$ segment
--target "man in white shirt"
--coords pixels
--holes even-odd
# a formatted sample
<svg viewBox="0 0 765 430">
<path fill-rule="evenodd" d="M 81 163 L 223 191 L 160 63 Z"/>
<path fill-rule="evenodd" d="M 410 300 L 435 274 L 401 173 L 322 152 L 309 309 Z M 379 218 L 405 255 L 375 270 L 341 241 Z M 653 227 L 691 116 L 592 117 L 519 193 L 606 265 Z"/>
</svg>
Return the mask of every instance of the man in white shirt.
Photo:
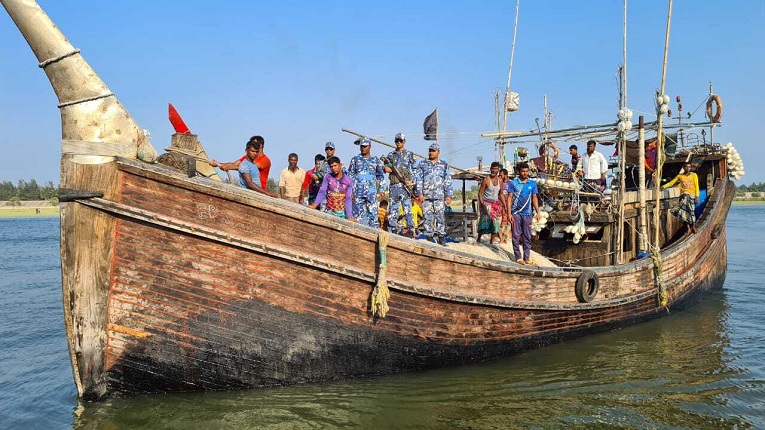
<svg viewBox="0 0 765 430">
<path fill-rule="evenodd" d="M 596 144 L 594 140 L 587 141 L 587 148 L 586 153 L 581 158 L 577 166 L 576 173 L 581 177 L 583 177 L 586 182 L 597 185 L 601 190 L 605 189 L 606 176 L 606 172 L 608 169 L 608 163 L 605 157 L 599 152 L 595 150 Z"/>
<path fill-rule="evenodd" d="M 301 204 L 303 203 L 303 194 L 301 191 L 302 186 L 305 175 L 305 171 L 297 166 L 298 160 L 297 154 L 291 153 L 288 157 L 289 166 L 281 171 L 279 182 L 280 197 Z"/>
</svg>

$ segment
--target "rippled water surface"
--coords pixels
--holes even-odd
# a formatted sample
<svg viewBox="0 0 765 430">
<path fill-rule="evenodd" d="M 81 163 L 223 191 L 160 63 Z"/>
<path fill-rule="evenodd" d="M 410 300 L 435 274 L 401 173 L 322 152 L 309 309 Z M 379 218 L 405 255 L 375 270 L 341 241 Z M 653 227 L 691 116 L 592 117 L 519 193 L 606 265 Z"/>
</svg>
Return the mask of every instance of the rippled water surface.
<svg viewBox="0 0 765 430">
<path fill-rule="evenodd" d="M 165 428 L 190 429 L 227 428 L 352 428 L 483 429 L 532 428 L 765 428 L 765 263 L 765 206 L 734 206 L 728 220 L 729 262 L 725 288 L 693 307 L 650 322 L 549 347 L 486 364 L 355 381 L 263 390 L 218 393 L 158 395 L 113 399 L 99 404 L 78 404 L 73 384 L 63 326 L 60 285 L 58 218 L 0 219 L 0 428 L 63 428 L 102 429 Z"/>
</svg>

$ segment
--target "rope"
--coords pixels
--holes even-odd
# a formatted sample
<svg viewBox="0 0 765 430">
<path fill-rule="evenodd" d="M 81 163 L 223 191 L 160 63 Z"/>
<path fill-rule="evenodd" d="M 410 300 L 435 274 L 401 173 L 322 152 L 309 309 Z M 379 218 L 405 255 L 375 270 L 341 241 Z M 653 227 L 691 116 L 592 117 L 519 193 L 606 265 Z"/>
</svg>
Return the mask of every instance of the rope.
<svg viewBox="0 0 765 430">
<path fill-rule="evenodd" d="M 81 99 L 79 99 L 58 104 L 58 108 L 61 108 L 77 104 L 93 101 L 112 96 L 115 95 L 112 93 L 106 93 L 108 94 L 104 94 Z"/>
<path fill-rule="evenodd" d="M 654 266 L 654 278 L 658 291 L 658 297 L 659 302 L 662 307 L 666 307 L 668 303 L 668 295 L 666 290 L 664 286 L 661 281 L 662 261 L 659 248 L 653 245 L 652 250 L 652 256 L 651 256 Z"/>
<path fill-rule="evenodd" d="M 615 251 L 611 251 L 603 254 L 578 259 L 574 259 L 562 260 L 549 257 L 544 257 L 553 262 L 558 262 L 562 263 L 566 267 L 572 267 L 573 263 L 602 257 L 611 255 L 615 253 Z"/>
<path fill-rule="evenodd" d="M 209 158 L 199 155 L 204 153 L 204 148 L 197 151 L 193 151 L 189 149 L 178 147 L 174 147 L 172 146 L 165 149 L 166 152 L 171 153 L 175 153 L 188 156 L 194 158 L 198 162 L 205 164 L 209 164 Z M 225 182 L 218 174 L 218 172 L 213 169 L 213 172 L 207 175 L 197 170 L 197 174 L 207 178 L 211 178 L 217 175 L 221 182 Z M 235 183 L 231 177 L 230 171 L 229 174 L 229 183 Z"/>
<path fill-rule="evenodd" d="M 387 269 L 386 252 L 389 239 L 389 233 L 383 231 L 378 234 L 378 244 L 377 248 L 380 260 L 377 276 L 377 282 L 371 294 L 371 312 L 374 317 L 384 318 L 389 310 L 389 307 L 387 302 L 390 297 L 390 293 L 387 284 Z"/>
<path fill-rule="evenodd" d="M 45 68 L 49 65 L 62 60 L 69 57 L 80 53 L 80 49 L 74 49 L 74 50 L 56 57 L 49 59 L 39 63 L 38 66 L 39 67 L 44 69 Z"/>
<path fill-rule="evenodd" d="M 699 109 L 700 108 L 706 104 L 708 98 L 709 97 L 705 95 L 704 97 L 697 107 L 690 113 L 689 118 L 694 115 L 696 114 L 696 113 Z"/>
</svg>

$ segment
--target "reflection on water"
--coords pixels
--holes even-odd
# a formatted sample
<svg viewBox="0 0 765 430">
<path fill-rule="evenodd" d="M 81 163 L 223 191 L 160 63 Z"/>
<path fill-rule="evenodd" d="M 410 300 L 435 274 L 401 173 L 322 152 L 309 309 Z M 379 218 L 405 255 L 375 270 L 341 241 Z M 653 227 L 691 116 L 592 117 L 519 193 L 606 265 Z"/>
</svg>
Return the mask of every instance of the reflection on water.
<svg viewBox="0 0 765 430">
<path fill-rule="evenodd" d="M 127 399 L 113 399 L 103 404 L 87 404 L 76 416 L 75 427 L 84 429 L 153 427 L 184 428 L 484 428 L 539 427 L 593 428 L 600 425 L 633 427 L 746 428 L 751 425 L 740 418 L 729 398 L 741 389 L 730 381 L 740 371 L 731 366 L 724 352 L 730 343 L 725 330 L 728 306 L 721 291 L 698 306 L 656 321 L 539 350 L 491 363 L 358 381 L 231 393 L 215 393 L 150 396 Z"/>
</svg>

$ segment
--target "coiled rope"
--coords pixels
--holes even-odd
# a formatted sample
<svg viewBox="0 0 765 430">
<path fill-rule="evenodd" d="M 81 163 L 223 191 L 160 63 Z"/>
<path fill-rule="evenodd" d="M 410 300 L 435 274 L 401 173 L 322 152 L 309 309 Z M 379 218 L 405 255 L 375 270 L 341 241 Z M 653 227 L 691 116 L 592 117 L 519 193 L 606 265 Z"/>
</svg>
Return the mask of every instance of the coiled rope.
<svg viewBox="0 0 765 430">
<path fill-rule="evenodd" d="M 390 297 L 390 293 L 387 284 L 387 264 L 386 257 L 387 247 L 389 240 L 389 232 L 380 232 L 378 235 L 378 241 L 377 248 L 380 261 L 377 274 L 377 282 L 371 294 L 371 312 L 374 317 L 384 318 L 389 310 L 389 307 L 387 302 Z"/>
</svg>

